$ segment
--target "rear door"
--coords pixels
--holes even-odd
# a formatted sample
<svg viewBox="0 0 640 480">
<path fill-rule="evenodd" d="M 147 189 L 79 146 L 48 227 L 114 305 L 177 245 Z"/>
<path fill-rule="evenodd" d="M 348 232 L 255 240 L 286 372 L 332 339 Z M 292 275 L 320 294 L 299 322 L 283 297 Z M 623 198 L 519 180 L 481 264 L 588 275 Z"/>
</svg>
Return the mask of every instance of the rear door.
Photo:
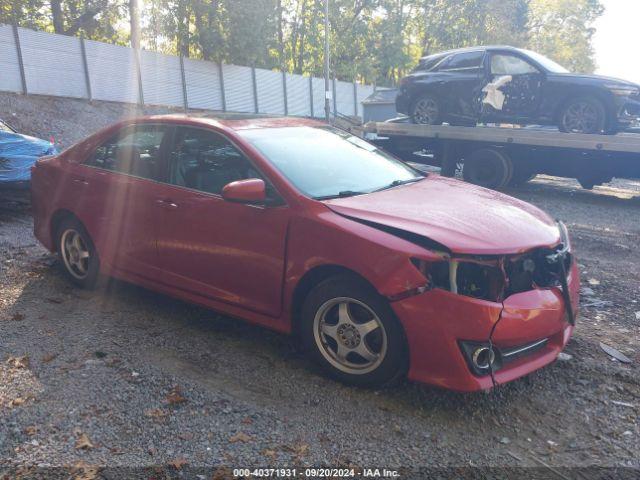
<svg viewBox="0 0 640 480">
<path fill-rule="evenodd" d="M 155 201 L 162 193 L 164 185 L 158 181 L 161 177 L 164 144 L 169 138 L 167 125 L 142 123 L 124 128 L 111 138 L 97 147 L 84 163 L 76 165 L 72 172 L 72 183 L 80 193 L 74 210 L 86 226 L 97 248 L 102 269 L 114 268 L 135 276 L 151 279 L 157 279 L 160 271 L 156 244 L 157 224 L 159 216 Z"/>
<path fill-rule="evenodd" d="M 168 184 L 164 194 L 156 200 L 160 217 L 158 236 L 159 255 L 162 261 L 164 282 L 181 289 L 267 315 L 276 316 L 280 313 L 285 257 L 285 242 L 290 211 L 258 169 L 236 145 L 220 133 L 207 129 L 188 127 L 178 127 L 168 154 Z M 262 178 L 267 185 L 267 194 L 274 200 L 270 206 L 226 202 L 221 195 L 223 187 L 230 182 L 250 178 Z"/>
<path fill-rule="evenodd" d="M 485 54 L 484 50 L 479 50 L 451 55 L 436 67 L 436 71 L 443 74 L 443 81 L 441 87 L 443 96 L 445 116 L 454 120 L 459 119 L 469 120 L 477 118 L 479 107 L 478 101 L 482 84 L 482 70 L 483 58 Z"/>
<path fill-rule="evenodd" d="M 486 69 L 486 78 L 482 91 L 482 119 L 486 121 L 509 121 L 526 120 L 535 118 L 538 108 L 542 86 L 545 76 L 539 69 L 523 57 L 511 52 L 504 52 L 496 51 L 489 54 Z"/>
</svg>

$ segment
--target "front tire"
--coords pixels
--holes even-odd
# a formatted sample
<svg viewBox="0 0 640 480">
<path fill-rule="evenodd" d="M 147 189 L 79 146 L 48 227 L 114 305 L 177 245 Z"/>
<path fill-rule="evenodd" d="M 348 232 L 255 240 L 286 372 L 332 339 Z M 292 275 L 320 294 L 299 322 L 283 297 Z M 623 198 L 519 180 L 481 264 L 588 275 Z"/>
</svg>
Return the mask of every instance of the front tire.
<svg viewBox="0 0 640 480">
<path fill-rule="evenodd" d="M 56 229 L 57 249 L 62 261 L 62 265 L 67 276 L 73 283 L 82 288 L 89 289 L 95 288 L 98 279 L 99 271 L 99 260 L 95 247 L 91 238 L 82 224 L 76 218 L 66 218 L 60 222 Z"/>
<path fill-rule="evenodd" d="M 560 131 L 567 133 L 578 133 L 587 134 L 610 133 L 607 124 L 607 114 L 605 106 L 599 99 L 585 96 L 569 100 L 560 113 L 558 127 Z"/>
<path fill-rule="evenodd" d="M 408 352 L 402 328 L 387 301 L 365 282 L 352 275 L 338 275 L 321 282 L 309 293 L 303 305 L 300 331 L 305 348 L 316 362 L 321 365 L 330 376 L 344 383 L 360 386 L 383 386 L 393 383 L 405 374 L 408 362 Z"/>
</svg>

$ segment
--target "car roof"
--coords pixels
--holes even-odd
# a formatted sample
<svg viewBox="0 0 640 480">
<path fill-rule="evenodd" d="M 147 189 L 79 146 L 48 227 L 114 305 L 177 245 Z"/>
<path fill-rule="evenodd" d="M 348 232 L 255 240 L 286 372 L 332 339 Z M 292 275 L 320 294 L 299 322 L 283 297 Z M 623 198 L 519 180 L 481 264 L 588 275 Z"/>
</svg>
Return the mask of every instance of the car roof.
<svg viewBox="0 0 640 480">
<path fill-rule="evenodd" d="M 233 130 L 238 130 L 272 128 L 311 126 L 315 127 L 325 125 L 324 122 L 303 117 L 266 115 L 256 114 L 220 113 L 192 113 L 188 114 L 179 114 L 157 115 L 136 118 L 131 120 L 133 123 L 140 122 L 159 121 L 163 123 L 167 123 L 215 126 Z"/>
<path fill-rule="evenodd" d="M 452 49 L 440 52 L 435 53 L 427 56 L 421 57 L 420 61 L 421 60 L 454 54 L 464 53 L 477 51 L 490 50 L 500 50 L 517 51 L 521 51 L 521 49 L 512 46 L 502 45 L 489 45 L 487 46 L 479 46 L 465 47 L 456 49 Z"/>
</svg>

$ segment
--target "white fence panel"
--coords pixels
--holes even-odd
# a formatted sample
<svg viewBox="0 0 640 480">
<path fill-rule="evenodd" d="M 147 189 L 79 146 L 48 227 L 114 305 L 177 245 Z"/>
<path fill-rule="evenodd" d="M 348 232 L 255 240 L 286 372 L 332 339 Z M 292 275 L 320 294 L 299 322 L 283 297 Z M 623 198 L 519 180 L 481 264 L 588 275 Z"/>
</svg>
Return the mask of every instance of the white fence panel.
<svg viewBox="0 0 640 480">
<path fill-rule="evenodd" d="M 288 115 L 311 116 L 309 78 L 301 75 L 293 74 L 286 74 L 286 83 Z"/>
<path fill-rule="evenodd" d="M 204 61 L 184 58 L 185 78 L 188 102 L 189 108 L 207 109 L 214 110 L 223 110 L 223 103 L 220 85 L 219 66 L 215 63 Z"/>
<path fill-rule="evenodd" d="M 312 90 L 313 98 L 313 113 L 314 117 L 319 118 L 325 118 L 325 92 L 324 79 L 314 77 L 312 81 L 313 86 Z M 334 103 L 330 102 L 330 108 L 333 109 L 333 104 Z"/>
<path fill-rule="evenodd" d="M 22 85 L 16 46 L 14 40 L 14 36 L 12 27 L 8 25 L 0 25 L 0 90 L 18 92 L 22 92 Z"/>
<path fill-rule="evenodd" d="M 182 77 L 179 57 L 175 56 L 170 56 L 150 51 L 140 51 L 141 74 L 143 90 L 143 96 L 145 104 L 160 105 L 183 106 L 184 104 L 182 85 Z"/>
<path fill-rule="evenodd" d="M 361 117 L 363 116 L 363 109 L 362 102 L 369 96 L 374 93 L 374 86 L 370 85 L 357 84 L 357 106 L 358 110 L 357 115 Z"/>
<path fill-rule="evenodd" d="M 87 40 L 85 44 L 93 98 L 98 100 L 115 101 L 129 103 L 138 103 L 139 89 L 136 64 L 133 50 L 129 48 Z"/>
<path fill-rule="evenodd" d="M 354 99 L 353 84 L 348 82 L 336 81 L 336 86 L 335 90 L 336 98 L 336 108 L 338 112 L 344 115 L 355 115 L 354 106 Z"/>
<path fill-rule="evenodd" d="M 263 69 L 255 69 L 258 103 L 258 109 L 259 113 L 279 114 L 282 115 L 285 113 L 284 108 L 284 93 L 282 79 L 282 73 Z"/>
<path fill-rule="evenodd" d="M 223 64 L 223 73 L 225 97 L 226 108 L 228 111 L 243 112 L 254 112 L 255 108 L 253 94 L 252 73 L 250 67 Z"/>
<path fill-rule="evenodd" d="M 88 98 L 80 42 L 78 38 L 19 28 L 20 42 L 28 93 L 68 97 Z"/>
</svg>

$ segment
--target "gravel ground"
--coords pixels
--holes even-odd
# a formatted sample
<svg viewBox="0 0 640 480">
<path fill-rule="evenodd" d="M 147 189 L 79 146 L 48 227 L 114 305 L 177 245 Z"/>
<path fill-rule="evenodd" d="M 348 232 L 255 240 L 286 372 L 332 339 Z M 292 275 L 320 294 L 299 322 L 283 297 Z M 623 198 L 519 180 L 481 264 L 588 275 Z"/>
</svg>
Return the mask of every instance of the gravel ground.
<svg viewBox="0 0 640 480">
<path fill-rule="evenodd" d="M 93 479 L 91 467 L 149 467 L 160 476 L 184 473 L 191 467 L 215 467 L 219 479 L 229 473 L 221 467 L 305 465 L 413 467 L 537 467 L 548 476 L 570 474 L 557 468 L 594 466 L 640 468 L 640 379 L 638 365 L 640 361 L 640 224 L 640 182 L 620 181 L 590 191 L 580 190 L 574 181 L 543 176 L 510 194 L 538 205 L 569 225 L 585 286 L 577 329 L 567 348 L 567 358 L 529 376 L 487 393 L 459 394 L 411 383 L 380 391 L 347 387 L 324 378 L 298 351 L 293 339 L 119 281 L 94 292 L 78 290 L 65 280 L 56 258 L 39 246 L 33 236 L 27 198 L 16 194 L 0 194 L 0 470 L 29 472 L 30 466 L 69 466 Z M 630 365 L 615 361 L 600 348 L 599 341 L 614 347 L 632 359 Z"/>
</svg>

